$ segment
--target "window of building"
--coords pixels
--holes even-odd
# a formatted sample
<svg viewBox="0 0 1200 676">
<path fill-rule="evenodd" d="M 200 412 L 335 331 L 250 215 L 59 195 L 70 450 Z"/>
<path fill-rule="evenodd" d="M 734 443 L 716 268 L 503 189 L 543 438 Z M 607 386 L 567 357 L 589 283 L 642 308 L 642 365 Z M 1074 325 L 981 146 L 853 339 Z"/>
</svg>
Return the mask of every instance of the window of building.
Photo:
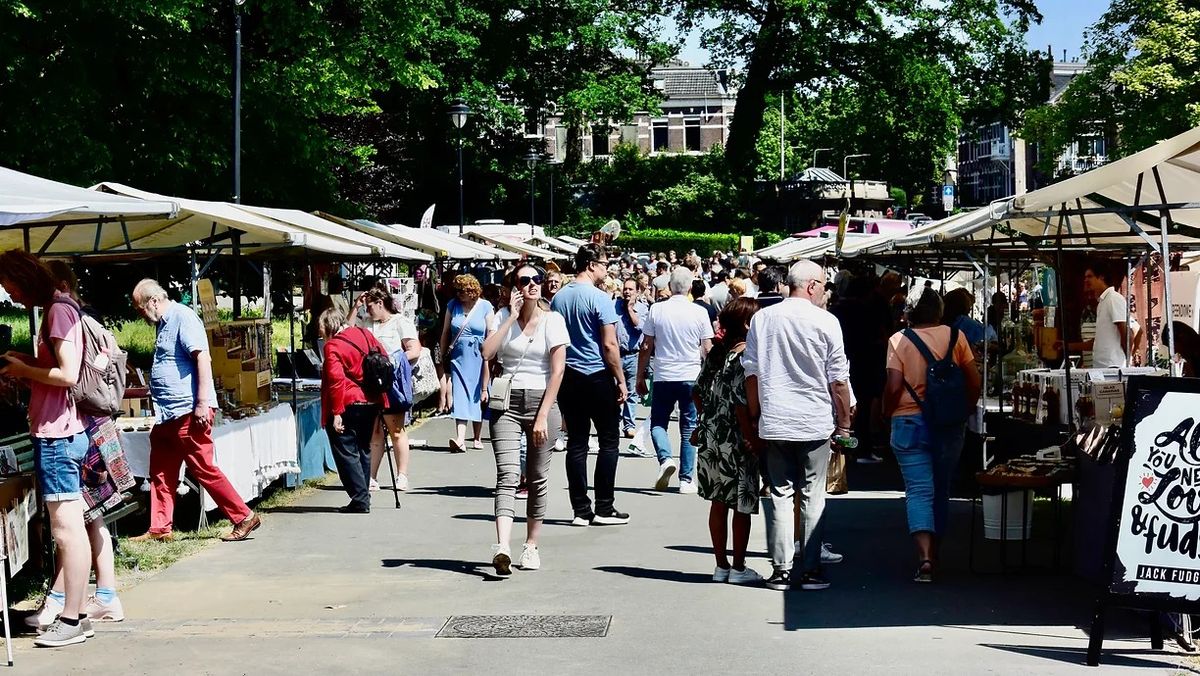
<svg viewBox="0 0 1200 676">
<path fill-rule="evenodd" d="M 652 138 L 653 144 L 651 149 L 655 152 L 664 152 L 668 150 L 669 146 L 668 121 L 664 120 L 654 120 L 652 124 Z"/>
<path fill-rule="evenodd" d="M 701 151 L 701 127 L 699 119 L 687 119 L 685 122 L 685 149 L 688 151 Z"/>
<path fill-rule="evenodd" d="M 608 128 L 594 130 L 592 136 L 592 156 L 606 156 L 610 154 Z"/>
<path fill-rule="evenodd" d="M 638 139 L 638 125 L 634 124 L 622 124 L 620 130 L 621 144 L 637 145 Z"/>
</svg>

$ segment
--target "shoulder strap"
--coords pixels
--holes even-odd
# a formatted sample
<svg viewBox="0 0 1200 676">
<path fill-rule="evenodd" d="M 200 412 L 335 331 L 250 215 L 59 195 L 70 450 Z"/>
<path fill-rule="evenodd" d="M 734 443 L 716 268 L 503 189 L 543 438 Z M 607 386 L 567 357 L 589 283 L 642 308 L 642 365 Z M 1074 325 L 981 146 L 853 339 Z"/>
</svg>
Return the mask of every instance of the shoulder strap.
<svg viewBox="0 0 1200 676">
<path fill-rule="evenodd" d="M 943 359 L 944 362 L 953 363 L 954 359 L 954 353 L 957 345 L 959 334 L 959 330 L 957 326 L 952 326 L 948 349 Z"/>
<path fill-rule="evenodd" d="M 446 348 L 448 350 L 458 343 L 466 331 L 475 312 L 475 310 L 479 308 L 479 301 L 477 300 L 471 311 L 466 314 L 463 323 L 455 337 Z"/>
<path fill-rule="evenodd" d="M 927 365 L 931 365 L 937 361 L 927 346 L 914 330 L 907 327 L 904 331 L 904 335 L 917 349 L 925 360 Z"/>
<path fill-rule="evenodd" d="M 76 313 L 81 333 L 81 358 L 86 349 L 87 337 L 87 331 L 84 322 L 84 316 L 78 304 L 73 299 L 55 296 L 52 300 L 51 307 L 58 304 L 63 304 L 73 309 Z M 49 312 L 47 311 L 45 318 L 39 330 L 39 336 L 50 348 L 51 355 L 55 358 L 57 364 L 57 357 L 54 353 L 53 346 L 49 345 L 48 334 L 50 319 Z"/>
<path fill-rule="evenodd" d="M 344 332 L 338 334 L 334 336 L 334 340 L 339 339 L 351 345 L 363 355 L 365 356 L 368 352 L 345 336 Z"/>
</svg>

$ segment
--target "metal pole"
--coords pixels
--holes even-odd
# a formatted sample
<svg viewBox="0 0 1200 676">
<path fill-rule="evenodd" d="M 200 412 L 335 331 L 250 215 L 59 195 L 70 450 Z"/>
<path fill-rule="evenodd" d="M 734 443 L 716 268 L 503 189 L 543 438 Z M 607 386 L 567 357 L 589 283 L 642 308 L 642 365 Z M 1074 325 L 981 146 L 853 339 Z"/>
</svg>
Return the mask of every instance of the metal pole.
<svg viewBox="0 0 1200 676">
<path fill-rule="evenodd" d="M 241 282 L 241 263 L 240 232 L 235 231 L 232 237 L 233 264 L 234 268 L 233 283 L 233 318 L 236 319 L 240 318 L 242 313 L 241 302 L 242 289 Z"/>
<path fill-rule="evenodd" d="M 531 162 L 530 167 L 530 235 L 534 236 L 535 216 L 535 179 L 536 165 Z"/>
<path fill-rule="evenodd" d="M 263 281 L 263 317 L 269 321 L 272 316 L 272 308 L 271 287 L 272 275 L 271 266 L 269 261 L 264 261 L 262 265 Z"/>
<path fill-rule="evenodd" d="M 1126 257 L 1126 266 L 1127 270 L 1125 286 L 1126 326 L 1124 350 L 1126 357 L 1126 365 L 1130 363 L 1132 356 L 1132 347 L 1130 327 L 1132 326 L 1132 276 L 1133 264 L 1131 258 Z"/>
<path fill-rule="evenodd" d="M 987 404 L 989 367 L 989 341 L 987 337 L 988 318 L 985 310 L 985 329 L 983 345 L 983 354 L 982 395 L 983 409 L 980 419 L 980 431 L 982 439 L 982 468 L 987 471 L 989 462 L 987 449 L 988 445 L 987 424 L 986 416 L 988 408 Z M 985 252 L 983 271 L 983 294 L 988 294 L 990 267 L 990 255 Z M 988 307 L 985 302 L 984 308 Z"/>
<path fill-rule="evenodd" d="M 1146 287 L 1146 294 L 1142 304 L 1145 313 L 1146 327 L 1146 359 L 1145 366 L 1152 366 L 1154 361 L 1154 337 L 1151 332 L 1151 307 L 1150 302 L 1153 295 L 1151 267 L 1153 263 L 1152 255 L 1153 251 L 1147 255 L 1143 267 L 1143 275 Z"/>
<path fill-rule="evenodd" d="M 241 123 L 240 119 L 241 99 L 241 62 L 242 40 L 242 18 L 240 10 L 240 2 L 234 0 L 234 53 L 233 76 L 233 200 L 234 204 L 241 204 Z"/>
<path fill-rule="evenodd" d="M 1160 216 L 1161 247 L 1164 289 L 1164 301 L 1165 305 L 1162 315 L 1166 326 L 1169 345 L 1167 355 L 1168 367 L 1170 371 L 1175 348 L 1175 338 L 1173 324 L 1172 288 L 1170 273 L 1169 232 L 1169 224 L 1165 211 Z M 1149 317 L 1146 324 L 1151 324 Z M 1128 323 L 1126 330 L 1128 334 Z"/>
<path fill-rule="evenodd" d="M 553 232 L 554 220 L 555 215 L 554 210 L 554 179 L 555 177 L 554 164 L 550 164 L 550 168 L 549 172 L 550 182 L 549 205 L 550 207 L 549 226 Z"/>
<path fill-rule="evenodd" d="M 196 252 L 194 247 L 189 247 L 190 259 L 190 284 L 192 303 L 193 309 L 198 311 L 201 306 L 198 297 L 198 286 L 199 270 L 197 266 Z"/>
<path fill-rule="evenodd" d="M 781 89 L 780 100 L 780 172 L 779 179 L 781 183 L 785 180 L 785 104 L 784 93 Z"/>
<path fill-rule="evenodd" d="M 1055 324 L 1061 327 L 1063 338 L 1063 352 L 1064 358 L 1063 363 L 1065 378 L 1065 400 L 1067 404 L 1067 418 L 1070 432 L 1074 433 L 1076 429 L 1072 393 L 1072 386 L 1070 362 L 1070 347 L 1067 338 L 1065 322 L 1065 312 L 1060 312 Z M 1058 288 L 1059 304 L 1056 308 L 1056 311 L 1064 307 L 1065 297 L 1063 287 L 1063 274 L 1061 224 L 1060 220 L 1057 242 L 1056 275 L 1056 284 Z"/>
<path fill-rule="evenodd" d="M 458 172 L 459 194 L 460 218 L 460 228 L 459 235 L 463 235 L 465 224 L 465 211 L 463 165 L 463 148 L 461 131 L 460 129 L 458 141 Z"/>
</svg>

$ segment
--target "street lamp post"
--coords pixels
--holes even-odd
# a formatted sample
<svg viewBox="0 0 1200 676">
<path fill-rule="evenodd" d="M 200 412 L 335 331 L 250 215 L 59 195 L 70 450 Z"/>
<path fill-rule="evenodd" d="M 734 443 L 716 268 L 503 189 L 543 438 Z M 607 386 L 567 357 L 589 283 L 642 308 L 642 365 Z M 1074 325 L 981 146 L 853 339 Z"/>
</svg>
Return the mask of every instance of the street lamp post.
<svg viewBox="0 0 1200 676">
<path fill-rule="evenodd" d="M 813 158 L 810 167 L 816 168 L 817 162 L 818 153 L 826 151 L 830 151 L 834 148 L 818 148 L 813 150 Z"/>
<path fill-rule="evenodd" d="M 530 235 L 534 236 L 535 216 L 535 178 L 536 166 L 542 157 L 535 151 L 530 151 L 524 158 L 530 171 Z"/>
<path fill-rule="evenodd" d="M 553 232 L 555 220 L 554 201 L 555 196 L 554 192 L 555 186 L 555 168 L 562 163 L 553 159 L 547 162 L 549 169 L 550 184 L 549 205 L 550 209 L 549 218 L 549 226 Z"/>
<path fill-rule="evenodd" d="M 458 131 L 458 150 L 457 154 L 458 162 L 458 183 L 459 191 L 460 235 L 462 235 L 465 227 L 464 186 L 463 174 L 462 141 L 462 130 L 471 111 L 462 99 L 455 99 L 449 109 L 450 116 L 452 123 Z"/>
<path fill-rule="evenodd" d="M 844 156 L 843 169 L 843 174 L 850 186 L 849 205 L 850 206 L 849 211 L 853 213 L 854 184 L 848 173 L 848 163 L 850 159 L 861 158 L 870 156 L 870 153 L 859 153 Z"/>
<path fill-rule="evenodd" d="M 234 47 L 232 77 L 233 135 L 232 142 L 233 148 L 232 166 L 233 182 L 232 201 L 239 205 L 241 201 L 241 80 L 242 24 L 241 7 L 246 0 L 233 0 L 234 26 Z M 236 319 L 241 316 L 240 243 L 239 237 L 235 234 L 233 239 L 234 271 L 233 315 Z"/>
</svg>

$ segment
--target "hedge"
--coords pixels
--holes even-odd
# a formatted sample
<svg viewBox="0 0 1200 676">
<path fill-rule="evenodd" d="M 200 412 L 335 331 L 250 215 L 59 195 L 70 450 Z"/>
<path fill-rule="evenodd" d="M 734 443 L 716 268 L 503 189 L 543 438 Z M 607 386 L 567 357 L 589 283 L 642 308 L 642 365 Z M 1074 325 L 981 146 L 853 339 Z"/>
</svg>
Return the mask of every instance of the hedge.
<svg viewBox="0 0 1200 676">
<path fill-rule="evenodd" d="M 653 254 L 673 250 L 681 257 L 693 247 L 701 256 L 709 256 L 715 251 L 738 251 L 740 242 L 739 234 L 699 233 L 667 229 L 640 229 L 635 232 L 623 232 L 616 243 L 622 251 Z"/>
</svg>

